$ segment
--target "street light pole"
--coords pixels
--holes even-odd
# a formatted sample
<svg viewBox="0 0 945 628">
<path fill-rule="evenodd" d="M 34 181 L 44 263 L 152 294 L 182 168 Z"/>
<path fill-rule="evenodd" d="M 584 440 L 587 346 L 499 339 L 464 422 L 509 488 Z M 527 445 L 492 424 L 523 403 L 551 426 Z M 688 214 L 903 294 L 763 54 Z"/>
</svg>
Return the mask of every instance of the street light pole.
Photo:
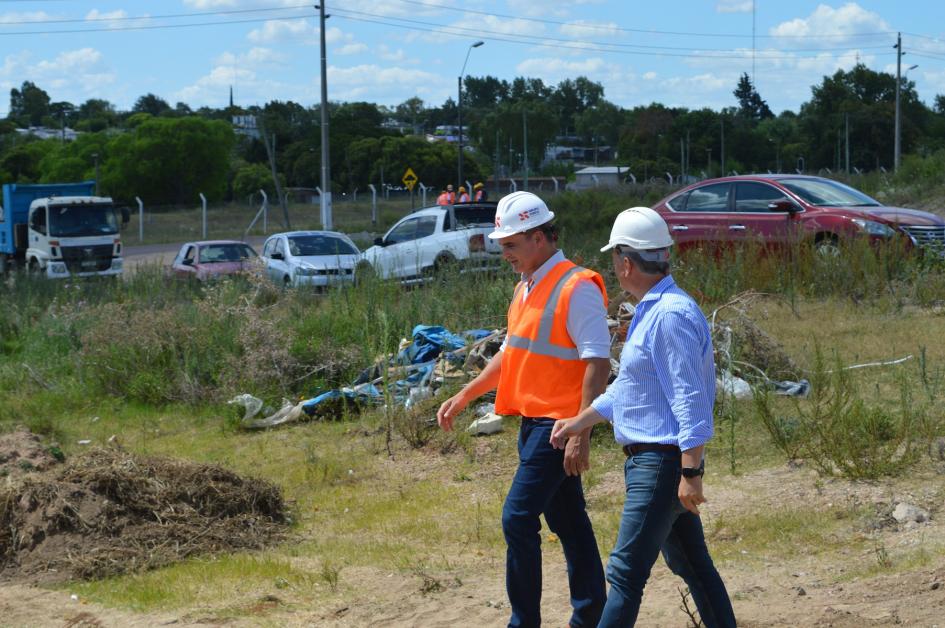
<svg viewBox="0 0 945 628">
<path fill-rule="evenodd" d="M 469 46 L 461 71 L 458 77 L 458 98 L 457 102 L 459 134 L 458 143 L 458 177 L 457 186 L 464 186 L 463 169 L 463 124 L 462 120 L 463 78 L 470 53 L 473 48 L 477 48 L 483 45 L 484 41 L 477 41 Z"/>
</svg>

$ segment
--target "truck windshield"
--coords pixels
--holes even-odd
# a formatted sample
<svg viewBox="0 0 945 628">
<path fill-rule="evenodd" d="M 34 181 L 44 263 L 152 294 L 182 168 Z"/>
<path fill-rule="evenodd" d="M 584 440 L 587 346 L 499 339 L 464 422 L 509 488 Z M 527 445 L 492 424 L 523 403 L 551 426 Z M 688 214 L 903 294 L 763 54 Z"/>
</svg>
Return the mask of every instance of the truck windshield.
<svg viewBox="0 0 945 628">
<path fill-rule="evenodd" d="M 68 237 L 74 237 L 117 234 L 119 230 L 118 218 L 112 205 L 63 205 L 49 207 L 49 236 Z"/>
</svg>

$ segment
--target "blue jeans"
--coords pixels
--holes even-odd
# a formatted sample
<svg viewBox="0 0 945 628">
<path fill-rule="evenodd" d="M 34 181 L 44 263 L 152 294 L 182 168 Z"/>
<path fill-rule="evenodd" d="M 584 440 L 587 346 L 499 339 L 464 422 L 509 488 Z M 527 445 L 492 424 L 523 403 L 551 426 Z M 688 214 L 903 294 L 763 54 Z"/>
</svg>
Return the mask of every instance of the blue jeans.
<svg viewBox="0 0 945 628">
<path fill-rule="evenodd" d="M 543 513 L 550 529 L 560 540 L 566 560 L 573 613 L 569 624 L 575 628 L 596 626 L 605 601 L 605 589 L 603 568 L 592 526 L 586 511 L 580 476 L 566 476 L 563 465 L 564 453 L 552 447 L 548 440 L 555 420 L 523 418 L 518 443 L 520 462 L 503 507 L 502 524 L 507 546 L 506 584 L 511 607 L 510 627 L 539 627 L 541 622 L 540 607 L 542 580 L 539 515 Z"/>
<path fill-rule="evenodd" d="M 678 498 L 678 487 L 681 475 L 680 453 L 649 451 L 632 455 L 625 464 L 626 497 L 617 541 L 607 567 L 607 579 L 611 586 L 599 627 L 632 627 L 636 621 L 645 585 L 658 555 L 661 550 L 669 568 L 686 582 L 702 620 L 707 628 L 736 626 L 736 620 L 726 589 L 708 553 L 700 518 L 684 508 Z"/>
</svg>

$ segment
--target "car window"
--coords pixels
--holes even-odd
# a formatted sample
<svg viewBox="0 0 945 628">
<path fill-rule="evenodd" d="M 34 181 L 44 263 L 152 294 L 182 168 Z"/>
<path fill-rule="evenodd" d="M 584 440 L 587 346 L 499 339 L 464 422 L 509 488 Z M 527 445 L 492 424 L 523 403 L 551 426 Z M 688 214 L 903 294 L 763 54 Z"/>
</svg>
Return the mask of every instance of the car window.
<svg viewBox="0 0 945 628">
<path fill-rule="evenodd" d="M 389 232 L 385 239 L 386 244 L 394 244 L 409 241 L 416 238 L 416 234 L 418 218 L 414 218 L 405 221 L 397 226 Z"/>
<path fill-rule="evenodd" d="M 196 249 L 193 245 L 188 246 L 187 250 L 184 256 L 184 260 L 193 261 L 195 257 Z"/>
<path fill-rule="evenodd" d="M 227 243 L 202 246 L 199 251 L 200 263 L 210 263 L 233 262 L 239 261 L 256 256 L 254 251 L 246 245 L 242 244 Z"/>
<path fill-rule="evenodd" d="M 857 190 L 838 182 L 821 179 L 780 179 L 779 183 L 809 203 L 816 206 L 832 206 L 836 207 L 857 206 L 881 206 L 877 201 Z"/>
<path fill-rule="evenodd" d="M 339 237 L 321 234 L 313 235 L 292 236 L 288 238 L 289 251 L 294 256 L 352 255 L 358 253 L 351 244 Z"/>
<path fill-rule="evenodd" d="M 773 186 L 762 183 L 754 182 L 741 182 L 736 184 L 735 209 L 738 212 L 767 212 L 771 211 L 768 206 L 771 203 L 777 201 L 788 200 L 785 194 L 780 190 Z"/>
<path fill-rule="evenodd" d="M 453 231 L 453 212 L 447 211 L 444 216 L 444 224 L 443 231 Z"/>
<path fill-rule="evenodd" d="M 264 244 L 263 255 L 266 257 L 270 257 L 273 252 L 274 252 L 277 240 L 278 239 L 272 239 L 267 241 L 265 245 Z"/>
<path fill-rule="evenodd" d="M 457 227 L 478 226 L 494 226 L 496 208 L 493 206 L 466 206 L 454 208 Z"/>
<path fill-rule="evenodd" d="M 39 208 L 31 215 L 29 223 L 30 228 L 39 233 L 45 235 L 47 222 L 46 221 L 47 216 L 45 208 Z"/>
<path fill-rule="evenodd" d="M 689 194 L 686 200 L 683 208 L 677 208 L 677 211 L 696 212 L 728 212 L 728 197 L 731 184 L 725 183 L 708 185 L 694 189 Z"/>
<path fill-rule="evenodd" d="M 436 216 L 421 216 L 417 222 L 417 227 L 416 238 L 422 238 L 435 234 L 438 217 Z"/>
</svg>

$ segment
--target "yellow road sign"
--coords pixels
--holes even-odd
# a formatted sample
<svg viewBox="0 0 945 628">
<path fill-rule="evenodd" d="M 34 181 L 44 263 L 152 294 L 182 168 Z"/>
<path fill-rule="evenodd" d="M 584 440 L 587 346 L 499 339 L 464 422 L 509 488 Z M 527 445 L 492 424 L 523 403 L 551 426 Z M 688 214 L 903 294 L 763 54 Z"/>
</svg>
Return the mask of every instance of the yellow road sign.
<svg viewBox="0 0 945 628">
<path fill-rule="evenodd" d="M 402 181 L 407 188 L 412 191 L 419 179 L 412 169 L 408 167 L 402 178 Z"/>
</svg>

